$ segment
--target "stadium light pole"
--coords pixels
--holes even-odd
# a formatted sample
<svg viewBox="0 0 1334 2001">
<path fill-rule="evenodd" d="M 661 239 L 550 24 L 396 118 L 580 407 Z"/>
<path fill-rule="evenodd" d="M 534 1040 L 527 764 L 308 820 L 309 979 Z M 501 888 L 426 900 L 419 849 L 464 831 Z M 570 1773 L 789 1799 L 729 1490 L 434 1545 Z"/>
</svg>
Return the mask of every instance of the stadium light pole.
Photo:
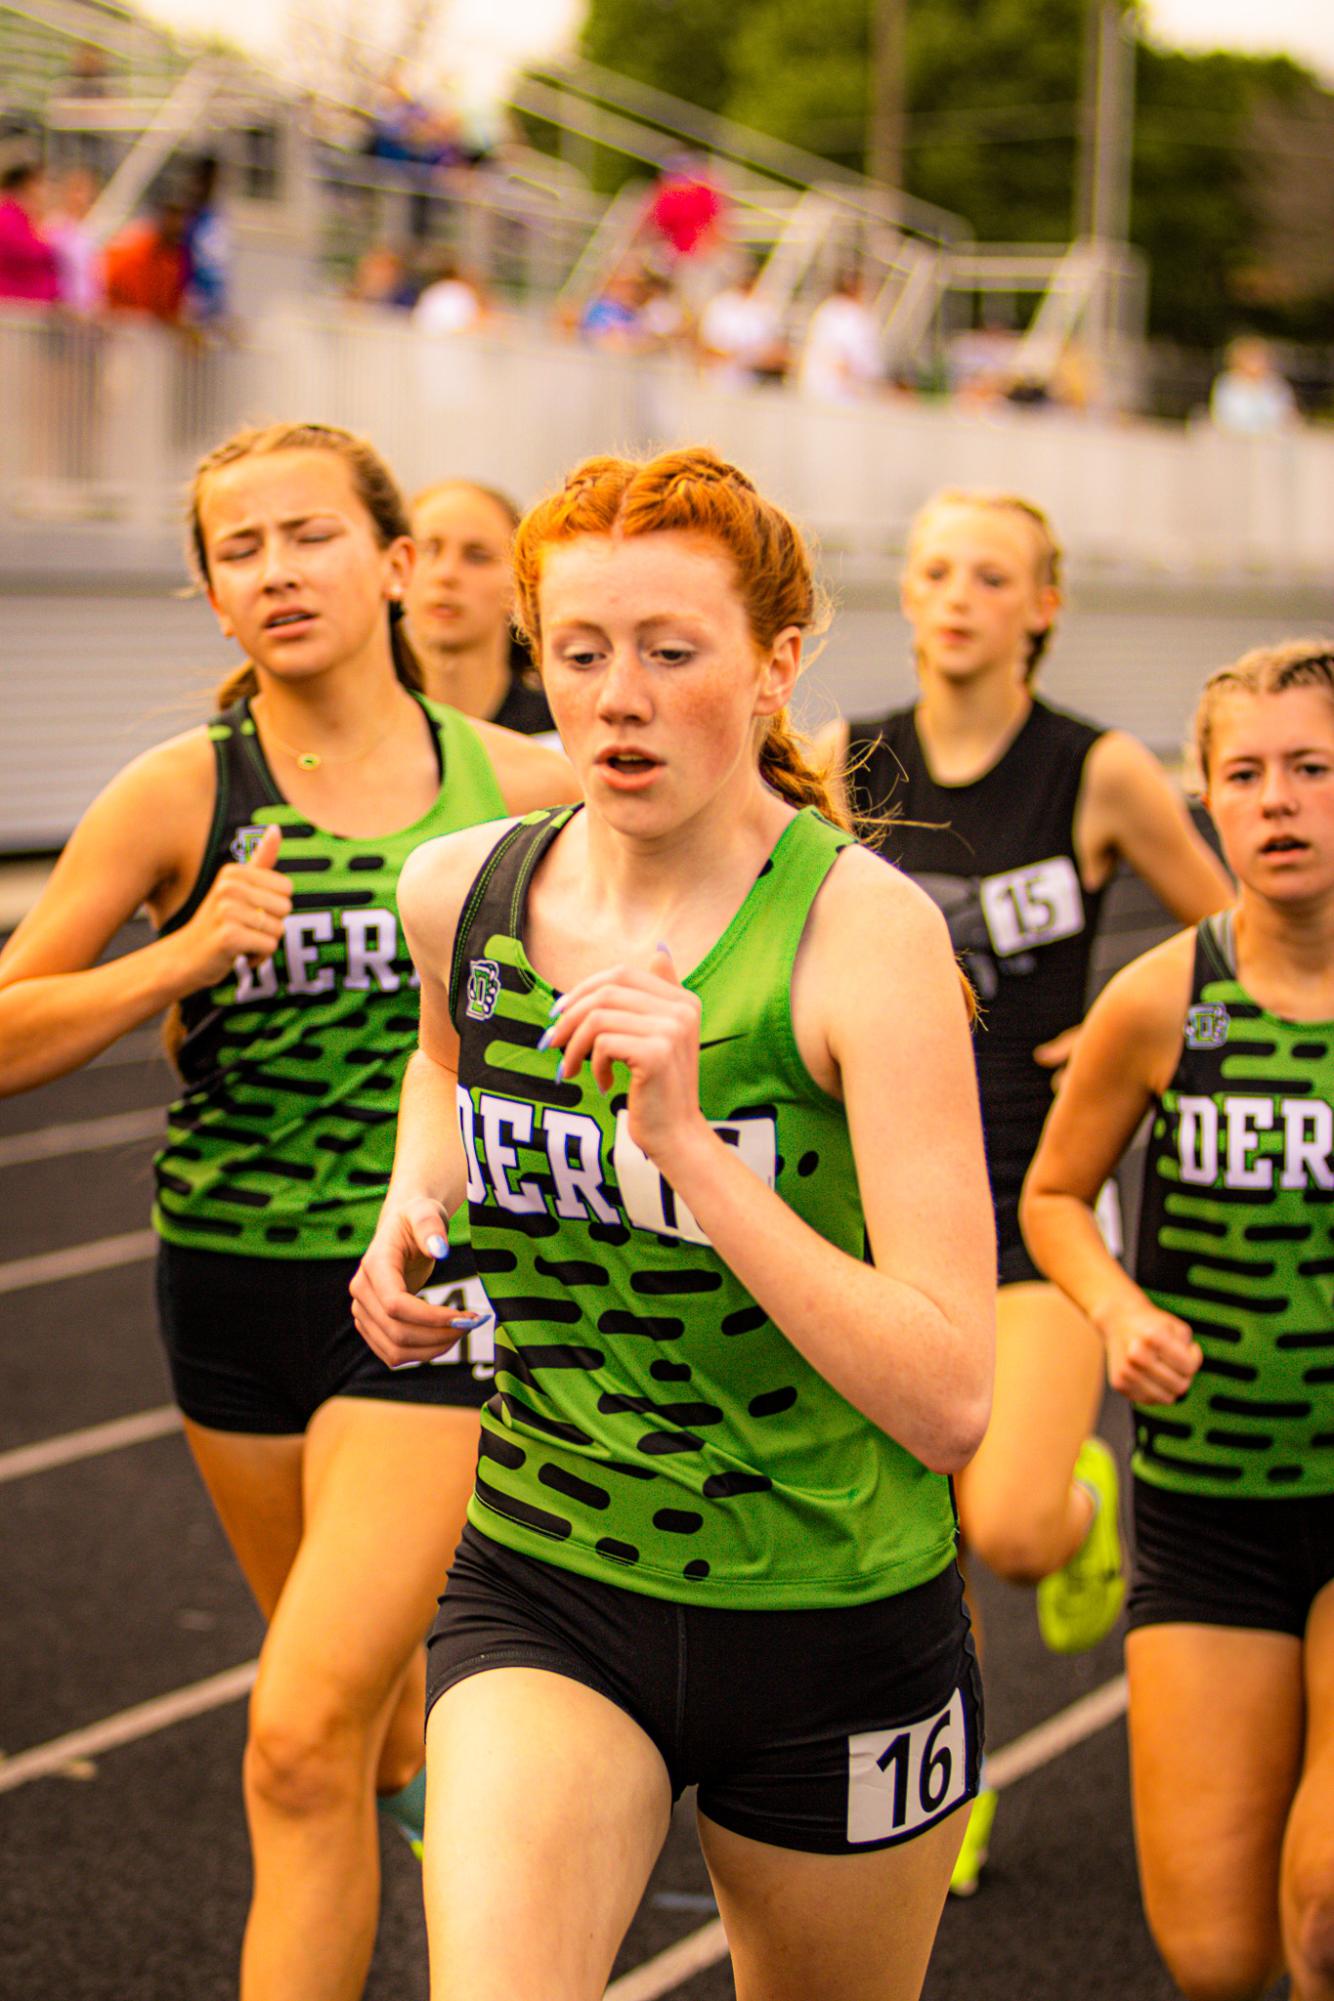
<svg viewBox="0 0 1334 2001">
<path fill-rule="evenodd" d="M 867 167 L 870 178 L 883 186 L 896 190 L 902 188 L 904 173 L 905 83 L 905 55 L 907 0 L 870 0 L 870 44 Z"/>
</svg>

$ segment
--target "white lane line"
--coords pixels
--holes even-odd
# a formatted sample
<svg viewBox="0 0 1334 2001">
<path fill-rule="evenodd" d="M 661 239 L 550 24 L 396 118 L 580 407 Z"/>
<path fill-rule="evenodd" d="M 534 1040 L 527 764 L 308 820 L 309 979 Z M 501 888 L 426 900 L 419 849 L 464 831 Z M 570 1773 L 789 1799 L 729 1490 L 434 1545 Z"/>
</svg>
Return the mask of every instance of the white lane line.
<svg viewBox="0 0 1334 2001">
<path fill-rule="evenodd" d="M 147 1229 L 97 1240 L 55 1251 L 0 1264 L 0 1295 L 111 1269 L 150 1258 L 155 1254 L 157 1239 L 154 1231 Z"/>
<path fill-rule="evenodd" d="M 243 1698 L 254 1684 L 258 1663 L 251 1661 L 118 1713 L 94 1724 L 0 1760 L 0 1793 L 10 1791 L 31 1781 L 56 1774 L 76 1760 L 92 1758 Z"/>
<path fill-rule="evenodd" d="M 604 2001 L 656 2001 L 684 1982 L 727 1956 L 728 1946 L 721 1919 L 714 1919 L 700 1930 L 688 1936 L 611 1984 L 605 1991 Z"/>
<path fill-rule="evenodd" d="M 1119 1675 L 987 1758 L 987 1782 L 999 1791 L 1025 1777 L 1111 1724 L 1126 1712 L 1127 1677 Z M 607 1987 L 603 2001 L 659 2001 L 681 1984 L 727 1957 L 728 1947 L 721 1920 L 717 1918 Z"/>
<path fill-rule="evenodd" d="M 1119 1719 L 1127 1710 L 1127 1677 L 1122 1673 L 1067 1707 L 988 1758 L 986 1768 L 987 1783 L 998 1792 L 1055 1759 Z"/>
<path fill-rule="evenodd" d="M 165 1134 L 165 1116 L 160 1107 L 106 1116 L 85 1121 L 51 1125 L 15 1134 L 0 1140 L 0 1169 L 81 1152 L 96 1151 L 147 1138 L 159 1138 Z"/>
<path fill-rule="evenodd" d="M 180 1412 L 173 1406 L 161 1406 L 0 1453 L 0 1485 L 116 1450 L 139 1445 L 180 1430 Z"/>
</svg>

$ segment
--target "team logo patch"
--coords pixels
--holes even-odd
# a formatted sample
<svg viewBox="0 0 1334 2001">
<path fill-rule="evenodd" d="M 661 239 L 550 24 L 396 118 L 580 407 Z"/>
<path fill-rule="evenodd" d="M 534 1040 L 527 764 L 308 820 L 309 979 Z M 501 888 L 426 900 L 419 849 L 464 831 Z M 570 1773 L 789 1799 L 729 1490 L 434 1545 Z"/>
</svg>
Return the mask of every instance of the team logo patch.
<svg viewBox="0 0 1334 2001">
<path fill-rule="evenodd" d="M 470 962 L 467 985 L 466 1013 L 469 1018 L 486 1021 L 492 1017 L 501 991 L 501 978 L 498 964 L 488 959 L 481 959 Z"/>
<path fill-rule="evenodd" d="M 262 840 L 267 830 L 264 826 L 248 824 L 239 828 L 231 841 L 229 851 L 233 859 L 239 864 L 244 864 L 249 861 Z"/>
<path fill-rule="evenodd" d="M 1225 1006 L 1215 1003 L 1203 1003 L 1190 1006 L 1185 1027 L 1185 1042 L 1189 1049 L 1196 1050 L 1220 1048 L 1226 1044 L 1229 1031 L 1229 1016 Z"/>
</svg>

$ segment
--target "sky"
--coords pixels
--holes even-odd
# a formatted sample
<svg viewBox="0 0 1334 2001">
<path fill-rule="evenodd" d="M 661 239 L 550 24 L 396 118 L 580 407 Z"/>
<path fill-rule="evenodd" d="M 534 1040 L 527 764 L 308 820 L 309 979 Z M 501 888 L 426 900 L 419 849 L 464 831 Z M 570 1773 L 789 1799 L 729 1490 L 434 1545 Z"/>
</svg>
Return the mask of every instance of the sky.
<svg viewBox="0 0 1334 2001">
<path fill-rule="evenodd" d="M 1325 0 L 1209 0 L 1146 0 L 1146 14 L 1154 40 L 1187 48 L 1223 47 L 1249 51 L 1287 53 L 1306 62 L 1334 87 L 1334 4 Z M 442 20 L 435 47 L 448 49 L 447 63 L 466 96 L 482 97 L 497 91 L 511 64 L 527 55 L 552 55 L 569 44 L 583 9 L 583 0 L 437 0 Z M 220 31 L 260 54 L 281 55 L 284 0 L 140 0 L 146 11 L 184 30 Z M 326 23 L 372 14 L 391 19 L 396 8 L 355 0 L 323 0 L 319 14 Z"/>
</svg>

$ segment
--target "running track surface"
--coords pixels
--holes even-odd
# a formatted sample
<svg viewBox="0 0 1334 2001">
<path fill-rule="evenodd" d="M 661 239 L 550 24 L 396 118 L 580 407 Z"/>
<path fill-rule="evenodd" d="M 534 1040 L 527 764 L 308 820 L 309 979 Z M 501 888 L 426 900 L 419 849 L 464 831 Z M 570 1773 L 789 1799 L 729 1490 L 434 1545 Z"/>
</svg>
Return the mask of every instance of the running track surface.
<svg viewBox="0 0 1334 2001">
<path fill-rule="evenodd" d="M 261 1641 L 261 1627 L 172 1423 L 153 1323 L 150 1262 L 144 1251 L 155 1109 L 167 1099 L 170 1077 L 146 1031 L 85 1072 L 21 1099 L 0 1101 L 0 1587 L 7 1631 L 0 1671 L 0 1923 L 9 1997 L 39 2001 L 230 2001 L 250 1881 L 238 1782 L 248 1669 Z M 948 1905 L 926 1986 L 925 2001 L 1168 2001 L 1174 1990 L 1158 1964 L 1139 1909 L 1131 1839 L 1118 1632 L 1090 1655 L 1063 1661 L 1045 1654 L 1036 1633 L 1031 1595 L 979 1580 L 988 1644 L 988 1743 L 1006 1783 L 983 1890 L 971 1903 Z M 686 1799 L 615 1969 L 615 2001 L 722 2001 L 733 1994 Z M 427 1991 L 418 1869 L 400 1840 L 383 1840 L 384 1912 L 367 2001 L 424 2001 Z M 1165 926 L 1140 891 L 1117 885 L 1102 970 L 1144 948 Z M 1103 1427 L 1124 1461 L 1128 1430 L 1123 1409 L 1109 1403 Z"/>
</svg>

